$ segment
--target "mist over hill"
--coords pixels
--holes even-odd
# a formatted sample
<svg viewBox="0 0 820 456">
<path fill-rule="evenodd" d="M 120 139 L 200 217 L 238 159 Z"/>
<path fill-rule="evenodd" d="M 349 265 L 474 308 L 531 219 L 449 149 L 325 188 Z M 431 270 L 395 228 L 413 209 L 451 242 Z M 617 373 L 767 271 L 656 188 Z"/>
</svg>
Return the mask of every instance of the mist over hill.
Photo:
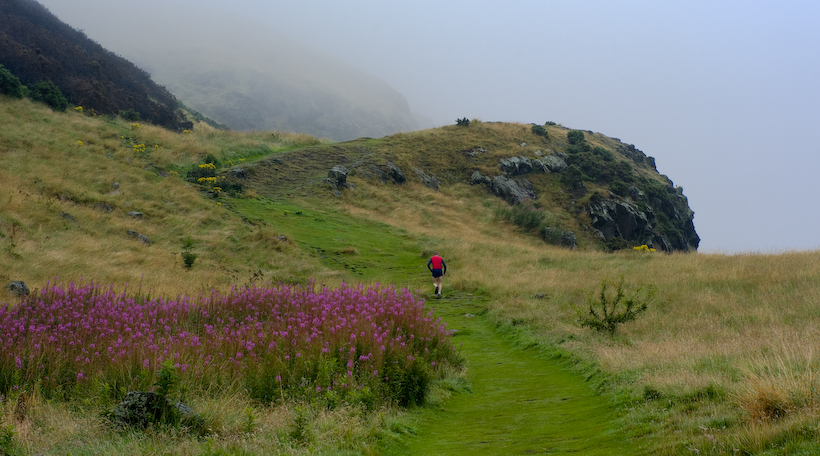
<svg viewBox="0 0 820 456">
<path fill-rule="evenodd" d="M 319 52 L 301 45 L 272 30 L 253 23 L 201 11 L 174 9 L 158 4 L 153 8 L 141 8 L 126 12 L 130 20 L 119 22 L 100 21 L 89 24 L 84 23 L 82 11 L 92 7 L 81 1 L 63 14 L 107 47 L 135 62 L 189 106 L 235 130 L 273 130 L 302 132 L 335 140 L 347 140 L 365 136 L 379 137 L 398 132 L 415 130 L 420 127 L 404 97 L 382 81 Z M 102 9 L 93 7 L 97 17 L 119 16 L 121 7 L 106 4 Z"/>
</svg>

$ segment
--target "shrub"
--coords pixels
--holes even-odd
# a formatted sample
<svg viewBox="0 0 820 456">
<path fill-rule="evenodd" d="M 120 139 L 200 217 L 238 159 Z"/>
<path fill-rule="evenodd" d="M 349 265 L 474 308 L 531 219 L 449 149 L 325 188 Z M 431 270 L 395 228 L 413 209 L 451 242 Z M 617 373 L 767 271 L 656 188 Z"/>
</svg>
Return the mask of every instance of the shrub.
<svg viewBox="0 0 820 456">
<path fill-rule="evenodd" d="M 470 124 L 470 120 L 465 117 L 461 119 L 456 119 L 456 124 L 459 126 L 468 127 Z"/>
<path fill-rule="evenodd" d="M 133 109 L 129 109 L 127 110 L 123 110 L 119 111 L 119 116 L 123 119 L 127 121 L 133 122 L 137 122 L 141 120 L 141 116 L 139 112 L 138 112 Z"/>
<path fill-rule="evenodd" d="M 545 126 L 555 126 L 558 124 L 555 122 L 551 121 L 547 121 L 545 124 Z"/>
<path fill-rule="evenodd" d="M 64 111 L 68 105 L 68 100 L 63 95 L 59 88 L 50 81 L 41 81 L 30 87 L 30 96 L 33 100 L 41 102 L 46 104 L 56 111 Z"/>
<path fill-rule="evenodd" d="M 540 136 L 548 139 L 549 137 L 548 133 L 544 127 L 542 126 L 533 124 L 531 128 L 532 133 L 536 135 L 536 136 Z"/>
<path fill-rule="evenodd" d="M 588 311 L 578 311 L 578 321 L 581 327 L 587 327 L 602 332 L 606 332 L 613 337 L 618 327 L 627 322 L 635 320 L 639 314 L 645 311 L 655 295 L 656 289 L 653 284 L 646 286 L 645 291 L 643 286 L 637 288 L 631 297 L 626 299 L 624 289 L 624 279 L 622 275 L 616 284 L 602 279 L 601 289 L 596 300 L 591 293 L 587 300 Z M 616 286 L 615 295 L 612 296 L 606 292 L 611 284 Z"/>
<path fill-rule="evenodd" d="M 613 161 L 614 159 L 614 154 L 610 151 L 600 146 L 596 146 L 592 149 L 592 153 L 595 155 L 601 156 L 605 161 Z"/>
<path fill-rule="evenodd" d="M 629 190 L 629 186 L 625 182 L 620 179 L 616 178 L 610 184 L 610 191 L 618 195 L 623 196 L 628 196 Z"/>
<path fill-rule="evenodd" d="M 576 145 L 585 142 L 585 137 L 583 131 L 577 130 L 570 130 L 567 134 L 567 139 L 570 145 Z"/>
<path fill-rule="evenodd" d="M 191 269 L 194 263 L 198 256 L 197 254 L 189 251 L 184 251 L 182 254 L 184 265 L 187 269 Z"/>
<path fill-rule="evenodd" d="M 517 226 L 529 231 L 540 230 L 545 224 L 548 214 L 543 210 L 537 207 L 530 201 L 527 200 L 509 207 L 501 208 L 496 211 L 496 217 L 510 222 Z"/>
<path fill-rule="evenodd" d="M 1 65 L 0 66 L 0 93 L 16 98 L 22 98 L 25 94 L 25 88 L 22 84 L 19 79 Z"/>
</svg>

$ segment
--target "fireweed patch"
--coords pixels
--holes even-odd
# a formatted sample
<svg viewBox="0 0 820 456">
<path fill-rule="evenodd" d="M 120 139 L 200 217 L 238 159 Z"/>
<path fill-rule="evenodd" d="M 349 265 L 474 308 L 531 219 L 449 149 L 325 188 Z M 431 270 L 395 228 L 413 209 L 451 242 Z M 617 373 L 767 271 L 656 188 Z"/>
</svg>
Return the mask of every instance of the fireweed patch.
<svg viewBox="0 0 820 456">
<path fill-rule="evenodd" d="M 17 304 L 0 307 L 0 393 L 6 394 L 20 388 L 39 388 L 45 397 L 66 398 L 92 389 L 105 391 L 115 398 L 132 389 L 149 389 L 161 364 L 171 359 L 184 386 L 191 391 L 240 387 L 263 403 L 293 397 L 324 401 L 330 408 L 342 402 L 359 402 L 369 405 L 393 401 L 405 406 L 422 401 L 433 371 L 443 364 L 460 364 L 461 357 L 449 341 L 450 332 L 408 291 L 385 287 L 344 286 L 315 292 L 310 287 L 286 285 L 235 289 L 223 296 L 215 291 L 197 298 L 181 296 L 170 300 L 130 296 L 94 283 L 71 284 L 66 287 L 51 284 Z"/>
</svg>

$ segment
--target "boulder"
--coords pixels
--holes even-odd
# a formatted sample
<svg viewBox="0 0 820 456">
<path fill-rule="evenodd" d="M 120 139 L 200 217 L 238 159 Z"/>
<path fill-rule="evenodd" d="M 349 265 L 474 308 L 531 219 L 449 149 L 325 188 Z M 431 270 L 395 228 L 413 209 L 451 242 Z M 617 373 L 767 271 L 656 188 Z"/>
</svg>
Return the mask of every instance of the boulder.
<svg viewBox="0 0 820 456">
<path fill-rule="evenodd" d="M 541 235 L 545 242 L 554 245 L 559 245 L 574 250 L 577 245 L 577 240 L 573 231 L 565 231 L 559 228 L 545 227 L 541 231 Z"/>
<path fill-rule="evenodd" d="M 336 188 L 345 186 L 347 176 L 349 172 L 345 166 L 341 165 L 337 165 L 332 168 L 328 173 L 328 179 Z"/>
<path fill-rule="evenodd" d="M 528 173 L 534 169 L 530 160 L 523 156 L 518 157 L 512 157 L 505 159 L 499 159 L 499 165 L 502 171 L 509 176 L 516 176 Z"/>
<path fill-rule="evenodd" d="M 233 177 L 237 179 L 246 179 L 248 176 L 248 172 L 247 168 L 235 168 L 231 170 L 230 170 L 229 174 Z"/>
<path fill-rule="evenodd" d="M 198 427 L 204 425 L 204 420 L 188 406 L 180 402 L 174 403 L 161 395 L 153 392 L 129 391 L 120 404 L 118 404 L 109 416 L 112 421 L 118 424 L 143 429 L 150 423 L 163 424 L 180 424 L 186 426 L 194 426 Z"/>
<path fill-rule="evenodd" d="M 406 177 L 402 171 L 397 166 L 390 162 L 387 163 L 388 169 L 388 174 L 395 184 L 401 185 L 406 181 Z"/>
<path fill-rule="evenodd" d="M 112 186 L 113 190 L 118 190 L 120 186 L 120 183 L 118 182 L 114 182 Z"/>
<path fill-rule="evenodd" d="M 487 176 L 483 176 L 480 172 L 476 171 L 471 175 L 470 184 L 475 185 L 483 184 L 489 186 L 491 183 L 491 179 Z"/>
<path fill-rule="evenodd" d="M 26 284 L 22 281 L 11 281 L 6 287 L 7 292 L 12 295 L 17 297 L 21 297 L 29 295 L 30 291 Z"/>
<path fill-rule="evenodd" d="M 131 211 L 126 214 L 126 215 L 133 218 L 143 218 L 143 213 L 136 211 Z"/>
<path fill-rule="evenodd" d="M 587 207 L 593 227 L 600 232 L 606 242 L 615 237 L 619 237 L 623 239 L 637 243 L 651 245 L 657 234 L 653 232 L 654 224 L 654 214 L 649 210 L 649 218 L 646 213 L 639 210 L 634 204 L 624 201 L 605 200 Z"/>
<path fill-rule="evenodd" d="M 421 170 L 417 168 L 413 168 L 419 178 L 425 186 L 432 189 L 437 191 L 439 186 L 441 183 L 435 176 L 429 175 L 429 176 Z"/>
<path fill-rule="evenodd" d="M 541 162 L 539 163 L 550 172 L 556 173 L 560 173 L 564 171 L 568 166 L 565 161 L 561 158 L 555 155 L 548 155 L 550 156 L 545 156 L 540 159 L 535 161 Z"/>
<path fill-rule="evenodd" d="M 505 200 L 511 204 L 519 203 L 527 199 L 536 199 L 537 197 L 535 193 L 530 189 L 526 188 L 520 181 L 503 176 L 495 176 L 490 183 L 490 190 L 497 196 Z"/>
<path fill-rule="evenodd" d="M 137 240 L 145 244 L 149 244 L 148 245 L 152 244 L 152 243 L 149 238 L 145 235 L 144 234 L 140 234 L 137 236 Z"/>
</svg>

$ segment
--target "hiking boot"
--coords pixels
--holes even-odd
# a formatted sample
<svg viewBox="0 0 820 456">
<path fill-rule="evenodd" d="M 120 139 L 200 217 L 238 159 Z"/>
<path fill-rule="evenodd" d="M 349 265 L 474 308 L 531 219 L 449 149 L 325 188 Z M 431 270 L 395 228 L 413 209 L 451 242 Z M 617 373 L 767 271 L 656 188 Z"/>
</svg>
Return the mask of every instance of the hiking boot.
<svg viewBox="0 0 820 456">
<path fill-rule="evenodd" d="M 434 294 L 439 295 L 439 290 L 438 286 L 435 286 L 435 289 Z"/>
</svg>

